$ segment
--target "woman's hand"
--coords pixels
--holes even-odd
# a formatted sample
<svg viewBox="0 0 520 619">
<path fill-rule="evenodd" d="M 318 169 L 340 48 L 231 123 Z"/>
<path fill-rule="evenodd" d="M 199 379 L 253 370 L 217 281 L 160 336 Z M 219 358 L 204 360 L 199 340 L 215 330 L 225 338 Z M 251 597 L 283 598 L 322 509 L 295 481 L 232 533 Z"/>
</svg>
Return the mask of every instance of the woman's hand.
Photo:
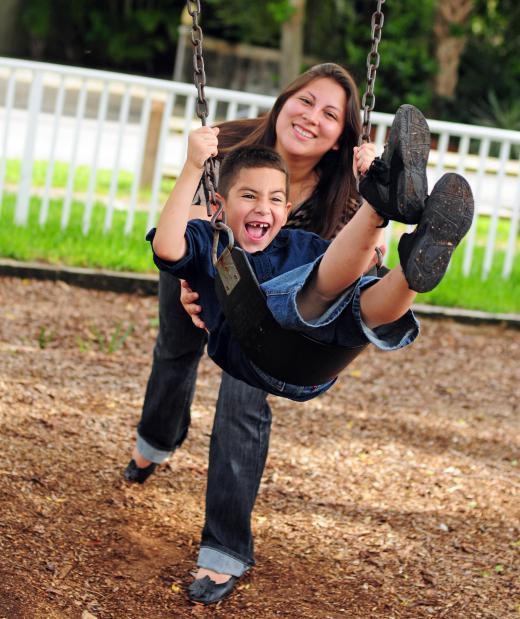
<svg viewBox="0 0 520 619">
<path fill-rule="evenodd" d="M 354 147 L 353 167 L 356 178 L 361 174 L 362 175 L 366 174 L 376 156 L 375 144 L 368 142 L 369 143 L 364 143 L 360 146 Z"/>
<path fill-rule="evenodd" d="M 195 302 L 199 297 L 198 293 L 192 290 L 186 280 L 181 280 L 181 287 L 180 300 L 184 309 L 190 316 L 194 325 L 199 328 L 206 329 L 205 323 L 203 321 L 198 315 L 202 310 L 201 306 L 195 303 Z"/>
<path fill-rule="evenodd" d="M 197 168 L 202 169 L 207 159 L 218 154 L 218 139 L 219 127 L 214 127 L 204 126 L 190 132 L 188 139 L 188 144 L 187 161 Z"/>
</svg>

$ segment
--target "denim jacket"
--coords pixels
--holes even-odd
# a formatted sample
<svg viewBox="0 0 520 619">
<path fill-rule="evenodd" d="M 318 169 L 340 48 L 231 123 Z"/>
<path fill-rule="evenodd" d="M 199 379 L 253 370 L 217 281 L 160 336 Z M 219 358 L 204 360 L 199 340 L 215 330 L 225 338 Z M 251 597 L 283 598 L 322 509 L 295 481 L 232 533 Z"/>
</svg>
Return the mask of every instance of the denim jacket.
<svg viewBox="0 0 520 619">
<path fill-rule="evenodd" d="M 208 221 L 190 220 L 186 231 L 187 253 L 180 261 L 174 262 L 162 260 L 154 253 L 154 261 L 157 267 L 189 282 L 191 287 L 198 292 L 202 310 L 201 317 L 204 321 L 209 332 L 208 347 L 208 354 L 221 368 L 240 379 L 232 368 L 226 367 L 228 340 L 231 336 L 214 290 L 215 270 L 211 259 L 213 236 L 213 231 Z M 247 254 L 255 274 L 260 284 L 297 267 L 312 262 L 324 253 L 330 243 L 313 233 L 297 229 L 282 229 L 265 250 Z M 225 249 L 226 235 L 221 233 L 218 250 L 219 254 Z M 152 229 L 145 238 L 152 244 L 156 229 Z"/>
</svg>

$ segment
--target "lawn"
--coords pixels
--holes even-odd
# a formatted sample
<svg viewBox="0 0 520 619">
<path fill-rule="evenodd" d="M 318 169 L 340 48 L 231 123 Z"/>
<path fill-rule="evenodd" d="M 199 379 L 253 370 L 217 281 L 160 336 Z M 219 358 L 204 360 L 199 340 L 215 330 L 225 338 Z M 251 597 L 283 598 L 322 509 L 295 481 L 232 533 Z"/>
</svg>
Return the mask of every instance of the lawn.
<svg viewBox="0 0 520 619">
<path fill-rule="evenodd" d="M 151 259 L 151 253 L 145 240 L 147 213 L 136 210 L 133 231 L 128 235 L 123 234 L 127 215 L 124 210 L 114 210 L 112 229 L 108 232 L 103 232 L 106 210 L 102 200 L 110 192 L 110 170 L 98 170 L 95 193 L 97 201 L 94 206 L 89 234 L 85 236 L 82 231 L 84 204 L 78 201 L 72 202 L 70 222 L 65 231 L 61 230 L 61 210 L 63 199 L 55 194 L 49 205 L 48 221 L 41 227 L 38 222 L 41 198 L 33 196 L 30 204 L 28 226 L 24 227 L 13 225 L 16 195 L 6 190 L 0 214 L 0 256 L 23 261 L 38 261 L 53 264 L 107 269 L 117 271 L 154 272 L 155 268 Z M 482 216 L 478 222 L 476 240 L 470 276 L 466 277 L 461 273 L 464 254 L 464 243 L 455 253 L 448 273 L 439 287 L 432 292 L 418 296 L 417 302 L 450 307 L 458 307 L 491 312 L 520 313 L 520 260 L 516 260 L 511 276 L 506 281 L 501 276 L 508 233 L 508 222 L 500 221 L 497 229 L 496 248 L 491 272 L 487 280 L 482 280 L 482 267 L 490 221 Z M 132 184 L 132 175 L 123 171 L 119 176 L 117 195 L 120 202 L 128 200 Z M 65 187 L 67 183 L 68 167 L 65 163 L 56 163 L 53 174 L 53 190 Z M 74 192 L 86 192 L 90 172 L 87 166 L 77 168 L 74 183 Z M 44 187 L 47 169 L 46 162 L 36 162 L 34 166 L 32 188 L 37 189 Z M 18 161 L 7 161 L 6 182 L 8 189 L 19 181 L 20 166 Z M 397 239 L 403 229 L 398 223 L 394 228 L 387 263 L 392 267 L 397 261 Z M 161 186 L 160 197 L 161 202 L 172 185 L 172 179 L 164 179 Z M 150 193 L 144 190 L 140 195 L 140 201 L 146 202 Z"/>
</svg>

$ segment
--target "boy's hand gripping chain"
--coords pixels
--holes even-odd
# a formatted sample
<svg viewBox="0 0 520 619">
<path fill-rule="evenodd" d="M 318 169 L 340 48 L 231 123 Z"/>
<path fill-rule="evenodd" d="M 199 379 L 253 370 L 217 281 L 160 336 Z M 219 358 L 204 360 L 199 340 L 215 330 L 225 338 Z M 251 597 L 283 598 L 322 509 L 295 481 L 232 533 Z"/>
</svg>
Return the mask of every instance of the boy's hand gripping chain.
<svg viewBox="0 0 520 619">
<path fill-rule="evenodd" d="M 216 197 L 215 178 L 215 157 L 210 157 L 205 163 L 202 179 L 202 184 L 206 201 L 207 214 L 211 219 L 211 225 L 214 230 L 212 257 L 214 266 L 217 260 L 217 250 L 220 230 L 227 232 L 228 242 L 227 248 L 230 252 L 234 245 L 234 237 L 232 231 L 226 223 L 226 218 L 221 201 Z M 203 33 L 198 21 L 201 10 L 200 0 L 187 0 L 187 9 L 193 21 L 191 36 L 193 51 L 194 82 L 197 89 L 196 113 L 204 127 L 207 123 L 208 107 L 204 90 L 206 79 L 202 49 Z M 216 205 L 216 211 L 212 213 L 212 205 Z"/>
</svg>

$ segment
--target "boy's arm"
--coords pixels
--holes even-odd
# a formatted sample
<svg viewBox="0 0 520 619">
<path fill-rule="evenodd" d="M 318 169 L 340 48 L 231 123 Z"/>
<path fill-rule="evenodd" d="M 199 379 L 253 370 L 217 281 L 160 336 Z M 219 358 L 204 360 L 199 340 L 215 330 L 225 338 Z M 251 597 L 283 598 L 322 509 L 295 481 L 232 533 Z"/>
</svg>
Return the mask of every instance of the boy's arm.
<svg viewBox="0 0 520 619">
<path fill-rule="evenodd" d="M 164 260 L 177 261 L 185 256 L 187 249 L 185 238 L 186 227 L 189 220 L 193 197 L 197 189 L 203 170 L 204 163 L 209 157 L 217 155 L 218 142 L 217 138 L 218 128 L 202 127 L 189 134 L 187 158 L 180 175 L 161 213 L 153 242 L 153 248 L 158 257 Z"/>
</svg>

